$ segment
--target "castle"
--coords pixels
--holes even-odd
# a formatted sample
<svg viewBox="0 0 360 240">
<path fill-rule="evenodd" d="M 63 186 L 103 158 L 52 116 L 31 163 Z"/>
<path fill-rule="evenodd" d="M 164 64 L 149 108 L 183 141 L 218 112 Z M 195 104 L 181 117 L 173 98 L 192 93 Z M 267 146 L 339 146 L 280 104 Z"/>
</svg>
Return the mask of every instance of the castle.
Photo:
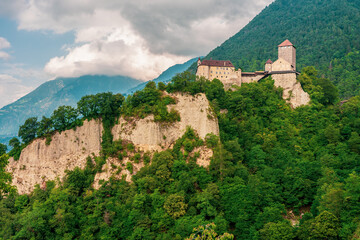
<svg viewBox="0 0 360 240">
<path fill-rule="evenodd" d="M 274 63 L 270 59 L 266 62 L 264 71 L 248 72 L 244 72 L 239 68 L 237 71 L 230 61 L 212 60 L 205 60 L 201 61 L 199 57 L 197 64 L 198 66 L 196 75 L 211 80 L 215 78 L 219 79 L 224 85 L 225 89 L 230 89 L 233 85 L 240 86 L 245 83 L 257 82 L 269 76 L 271 76 L 274 81 L 275 86 L 284 88 L 283 98 L 290 102 L 291 106 L 295 108 L 299 106 L 308 104 L 310 97 L 301 87 L 300 83 L 297 82 L 296 78 L 299 73 L 296 70 L 296 47 L 288 40 L 286 40 L 278 46 L 278 58 Z"/>
</svg>

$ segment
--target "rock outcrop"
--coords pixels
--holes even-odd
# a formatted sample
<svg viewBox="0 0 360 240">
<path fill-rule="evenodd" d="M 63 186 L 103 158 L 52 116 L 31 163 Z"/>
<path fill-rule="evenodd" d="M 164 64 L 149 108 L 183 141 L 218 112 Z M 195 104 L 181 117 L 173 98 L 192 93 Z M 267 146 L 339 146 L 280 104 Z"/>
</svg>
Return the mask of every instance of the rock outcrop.
<svg viewBox="0 0 360 240">
<path fill-rule="evenodd" d="M 123 118 L 119 118 L 119 123 L 114 127 L 112 132 L 115 140 L 122 139 L 130 141 L 139 146 L 144 150 L 159 150 L 164 147 L 168 148 L 171 144 L 179 138 L 185 133 L 187 126 L 189 126 L 197 132 L 200 138 L 204 139 L 208 133 L 219 134 L 219 129 L 217 119 L 214 115 L 210 107 L 208 100 L 204 94 L 199 94 L 195 96 L 184 94 L 174 94 L 170 95 L 176 99 L 176 104 L 172 105 L 168 105 L 168 110 L 174 109 L 179 112 L 181 121 L 172 123 L 170 124 L 154 122 L 154 117 L 151 115 L 143 119 L 135 121 L 127 121 Z"/>
<path fill-rule="evenodd" d="M 274 86 L 283 88 L 283 99 L 289 102 L 292 107 L 296 108 L 303 105 L 307 105 L 310 101 L 310 97 L 308 93 L 307 93 L 302 89 L 301 84 L 297 81 L 296 74 L 294 73 L 290 73 L 286 74 L 273 74 L 272 77 L 274 81 Z"/>
<path fill-rule="evenodd" d="M 54 134 L 49 145 L 46 144 L 46 139 L 36 139 L 23 150 L 18 161 L 16 161 L 11 157 L 6 170 L 13 173 L 13 183 L 17 188 L 19 193 L 22 194 L 31 192 L 36 184 L 41 184 L 46 181 L 53 180 L 57 178 L 62 179 L 65 175 L 65 170 L 71 170 L 77 167 L 83 168 L 85 165 L 87 157 L 93 154 L 98 155 L 101 149 L 102 122 L 94 120 L 90 121 L 84 121 L 83 126 L 77 127 L 76 130 L 69 130 Z"/>
<path fill-rule="evenodd" d="M 86 164 L 86 157 L 93 155 L 99 155 L 101 148 L 101 138 L 103 129 L 102 124 L 99 120 L 84 121 L 84 125 L 73 130 L 69 130 L 54 134 L 48 146 L 45 139 L 36 139 L 22 151 L 20 158 L 17 162 L 11 158 L 6 170 L 13 173 L 13 185 L 17 186 L 19 194 L 29 193 L 34 189 L 34 185 L 38 184 L 42 184 L 46 181 L 58 178 L 61 180 L 65 175 L 65 170 L 71 170 L 77 167 L 83 168 Z M 175 94 L 176 104 L 167 106 L 170 110 L 172 108 L 179 112 L 181 121 L 169 124 L 154 122 L 154 117 L 151 115 L 143 119 L 131 119 L 126 120 L 121 117 L 117 125 L 115 125 L 112 131 L 115 140 L 122 139 L 133 143 L 136 149 L 146 152 L 161 151 L 172 146 L 173 143 L 185 133 L 187 126 L 191 127 L 198 133 L 200 138 L 204 138 L 208 133 L 219 134 L 219 129 L 217 119 L 213 114 L 208 101 L 204 94 L 199 94 L 195 96 L 191 96 L 184 94 Z M 95 185 L 102 179 L 106 180 L 115 173 L 121 177 L 122 174 L 126 174 L 129 181 L 131 173 L 123 167 L 120 172 L 114 169 L 116 159 L 108 159 L 108 161 L 103 167 L 103 173 L 98 173 L 95 177 Z M 204 166 L 208 166 L 213 151 L 201 147 L 200 151 L 199 165 Z M 133 173 L 136 173 L 143 165 L 144 163 L 134 164 Z M 125 158 L 118 166 L 124 166 L 130 158 Z"/>
<path fill-rule="evenodd" d="M 182 137 L 188 126 L 196 131 L 200 138 L 204 139 L 207 134 L 211 133 L 219 135 L 219 128 L 217 118 L 213 114 L 208 101 L 204 94 L 199 94 L 195 96 L 184 94 L 171 94 L 176 100 L 176 104 L 172 105 L 168 105 L 168 110 L 174 109 L 179 112 L 181 121 L 169 124 L 154 122 L 154 115 L 149 115 L 143 119 L 137 120 L 131 119 L 125 120 L 122 116 L 119 120 L 117 125 L 113 128 L 112 132 L 115 141 L 120 139 L 132 142 L 141 153 L 148 152 L 161 151 L 170 148 L 176 140 Z M 132 175 L 139 171 L 144 165 L 142 162 L 136 163 L 131 162 L 129 156 L 123 159 L 121 162 L 116 159 L 108 159 L 107 163 L 103 166 L 101 173 L 97 173 L 95 177 L 94 186 L 96 189 L 99 185 L 99 181 L 108 179 L 112 176 L 120 177 L 126 174 L 126 180 L 130 181 Z M 207 167 L 213 154 L 212 150 L 204 146 L 194 150 L 193 152 L 199 152 L 199 157 L 196 164 Z M 133 173 L 124 167 L 129 161 L 133 167 Z"/>
</svg>

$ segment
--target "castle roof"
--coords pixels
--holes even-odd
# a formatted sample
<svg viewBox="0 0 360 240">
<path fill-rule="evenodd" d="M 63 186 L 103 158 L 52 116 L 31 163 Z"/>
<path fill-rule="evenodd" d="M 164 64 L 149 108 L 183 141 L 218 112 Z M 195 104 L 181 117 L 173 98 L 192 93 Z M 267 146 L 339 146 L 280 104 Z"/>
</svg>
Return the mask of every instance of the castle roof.
<svg viewBox="0 0 360 240">
<path fill-rule="evenodd" d="M 266 63 L 267 64 L 272 64 L 273 63 L 270 58 Z"/>
<path fill-rule="evenodd" d="M 293 46 L 296 47 L 287 39 L 282 43 L 277 47 Z"/>
<path fill-rule="evenodd" d="M 225 67 L 234 67 L 232 63 L 231 62 L 231 61 L 214 60 L 203 60 L 200 65 L 208 66 Z"/>
</svg>

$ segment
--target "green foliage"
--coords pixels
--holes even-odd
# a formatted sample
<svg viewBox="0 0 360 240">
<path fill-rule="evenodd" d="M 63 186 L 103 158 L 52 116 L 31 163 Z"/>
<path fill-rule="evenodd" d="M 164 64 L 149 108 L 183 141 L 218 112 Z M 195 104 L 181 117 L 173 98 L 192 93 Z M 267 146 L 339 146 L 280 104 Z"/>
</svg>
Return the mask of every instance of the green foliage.
<svg viewBox="0 0 360 240">
<path fill-rule="evenodd" d="M 180 195 L 176 194 L 173 194 L 168 196 L 164 203 L 164 208 L 169 215 L 175 219 L 185 215 L 187 206 L 188 205 L 184 203 L 184 197 Z"/>
<path fill-rule="evenodd" d="M 360 96 L 354 97 L 337 105 L 334 96 L 323 94 L 332 92 L 319 82 L 315 68 L 308 68 L 300 79 L 305 89 L 312 94 L 312 104 L 293 109 L 282 99 L 282 90 L 275 87 L 272 78 L 265 79 L 258 83 L 244 84 L 240 88 L 225 92 L 218 81 L 195 80 L 194 76 L 186 73 L 178 76 L 166 87 L 168 91 L 185 91 L 193 94 L 205 93 L 212 105 L 212 117 L 218 117 L 220 136 L 208 135 L 204 142 L 190 126 L 181 138 L 176 141 L 171 149 L 153 153 L 142 153 L 130 142 L 123 140 L 113 141 L 111 130 L 120 114 L 125 117 L 145 116 L 152 113 L 161 119 L 161 109 L 167 109 L 175 100 L 157 89 L 154 83 L 149 83 L 145 90 L 127 98 L 122 104 L 114 100 L 112 110 L 101 116 L 104 127 L 101 156 L 87 159 L 87 167 L 83 170 L 77 168 L 67 173 L 62 184 L 48 182 L 44 188 L 37 186 L 32 194 L 25 196 L 4 192 L 7 197 L 0 200 L 0 225 L 0 238 L 9 239 L 181 239 L 188 237 L 202 239 L 233 236 L 237 239 L 349 239 L 359 233 L 360 196 L 359 173 Z M 134 163 L 143 161 L 145 166 L 135 173 L 132 162 L 123 163 L 122 169 L 126 169 L 133 174 L 131 183 L 114 177 L 102 182 L 100 189 L 93 189 L 94 175 L 99 172 L 109 156 L 121 159 L 128 156 Z M 213 152 L 209 167 L 205 168 L 194 164 L 200 154 L 196 152 L 206 144 Z M 22 146 L 17 138 L 10 140 L 11 155 L 20 154 Z M 0 180 L 6 190 L 11 180 L 10 175 L 1 175 Z M 291 220 L 294 227 L 284 218 Z M 91 98 L 84 98 L 83 104 Z M 5 167 L 8 156 L 3 162 Z"/>
<path fill-rule="evenodd" d="M 233 235 L 228 233 L 224 233 L 223 235 L 219 236 L 218 235 L 215 231 L 216 225 L 213 223 L 209 224 L 205 225 L 207 226 L 199 226 L 198 228 L 194 228 L 193 232 L 195 233 L 191 234 L 189 238 L 185 238 L 188 240 L 230 240 L 234 239 L 234 236 Z"/>
<path fill-rule="evenodd" d="M 23 125 L 20 126 L 19 130 L 18 135 L 22 140 L 25 144 L 27 144 L 35 138 L 38 130 L 39 124 L 36 117 L 31 117 L 33 118 L 28 118 Z"/>
<path fill-rule="evenodd" d="M 354 52 L 351 52 L 344 56 L 340 58 L 336 58 L 331 61 L 331 68 L 327 71 L 325 73 L 329 78 L 337 87 L 339 90 L 341 97 L 346 99 L 356 95 L 360 95 L 360 84 L 359 80 L 360 72 L 360 54 L 359 50 Z"/>
<path fill-rule="evenodd" d="M 12 184 L 11 179 L 12 181 L 12 177 L 10 173 L 6 172 L 6 169 L 5 169 L 8 163 L 8 158 L 10 157 L 6 154 L 2 154 L 4 155 L 0 155 L 0 200 L 7 194 L 15 192 L 15 188 L 10 184 Z"/>
<path fill-rule="evenodd" d="M 1 144 L 0 142 L 0 156 L 6 153 L 7 149 L 7 146 L 5 144 Z"/>
<path fill-rule="evenodd" d="M 294 231 L 292 227 L 288 221 L 284 221 L 275 223 L 271 222 L 266 224 L 263 229 L 260 230 L 261 239 L 268 240 L 288 240 L 295 239 L 295 236 Z"/>
<path fill-rule="evenodd" d="M 9 141 L 9 144 L 12 148 L 10 152 L 9 153 L 8 152 L 9 156 L 14 157 L 15 160 L 18 160 L 19 158 L 23 147 L 21 145 L 19 140 L 17 140 L 19 139 L 15 137 L 13 138 Z"/>
<path fill-rule="evenodd" d="M 77 110 L 70 106 L 60 106 L 55 110 L 51 116 L 51 120 L 54 128 L 55 129 L 59 131 L 63 131 L 69 129 L 70 129 L 78 125 L 78 114 Z"/>
<path fill-rule="evenodd" d="M 126 168 L 130 173 L 131 175 L 133 172 L 133 164 L 131 162 L 127 162 L 126 167 Z"/>
<path fill-rule="evenodd" d="M 39 121 L 39 126 L 37 132 L 37 137 L 47 135 L 52 131 L 53 125 L 52 121 L 51 119 L 44 116 L 43 116 L 40 122 Z"/>
<path fill-rule="evenodd" d="M 315 101 L 320 103 L 324 105 L 328 105 L 333 104 L 337 101 L 338 97 L 338 91 L 334 84 L 330 82 L 330 80 L 323 78 L 319 78 L 317 77 L 318 73 L 316 69 L 313 67 L 305 67 L 302 72 L 302 73 L 298 78 L 304 89 L 306 91 L 310 94 L 312 101 Z"/>
<path fill-rule="evenodd" d="M 180 116 L 178 112 L 173 109 L 168 112 L 167 105 L 171 104 L 175 104 L 175 100 L 171 97 L 166 95 L 160 90 L 156 88 L 156 84 L 153 82 L 149 82 L 143 90 L 135 92 L 133 95 L 128 96 L 121 111 L 127 116 L 132 117 L 138 117 L 143 118 L 150 114 L 154 114 L 154 120 L 157 122 L 169 123 L 177 121 L 180 121 Z"/>
<path fill-rule="evenodd" d="M 80 114 L 86 119 L 104 118 L 117 117 L 120 113 L 120 109 L 125 99 L 121 94 L 113 94 L 108 92 L 106 93 L 101 93 L 94 95 L 89 95 L 82 97 L 80 101 L 77 104 L 77 108 Z"/>
</svg>

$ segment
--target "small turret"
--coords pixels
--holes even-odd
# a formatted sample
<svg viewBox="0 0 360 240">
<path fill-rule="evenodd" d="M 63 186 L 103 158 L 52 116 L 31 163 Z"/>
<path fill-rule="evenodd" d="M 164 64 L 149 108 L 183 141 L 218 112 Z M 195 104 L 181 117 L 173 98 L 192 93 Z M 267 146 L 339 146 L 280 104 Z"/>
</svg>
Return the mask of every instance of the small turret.
<svg viewBox="0 0 360 240">
<path fill-rule="evenodd" d="M 272 70 L 272 65 L 273 63 L 270 58 L 266 63 L 265 66 L 265 72 L 271 72 Z"/>
<path fill-rule="evenodd" d="M 201 60 L 199 56 L 197 63 L 198 68 L 201 63 Z"/>
</svg>

